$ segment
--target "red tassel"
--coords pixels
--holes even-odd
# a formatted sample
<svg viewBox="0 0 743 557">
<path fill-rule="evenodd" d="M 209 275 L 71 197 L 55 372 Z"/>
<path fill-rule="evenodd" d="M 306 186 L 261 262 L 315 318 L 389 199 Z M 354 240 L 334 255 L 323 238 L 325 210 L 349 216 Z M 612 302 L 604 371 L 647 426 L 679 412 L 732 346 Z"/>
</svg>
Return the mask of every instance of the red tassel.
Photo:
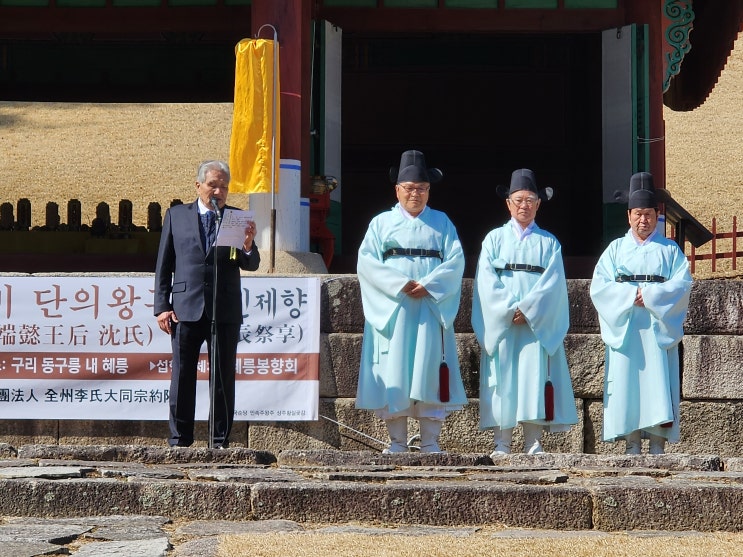
<svg viewBox="0 0 743 557">
<path fill-rule="evenodd" d="M 545 386 L 544 394 L 545 404 L 545 420 L 550 421 L 554 420 L 554 387 L 551 381 L 547 379 Z"/>
<path fill-rule="evenodd" d="M 439 370 L 439 388 L 440 398 L 441 402 L 447 402 L 450 400 L 449 381 L 449 370 L 448 366 L 446 362 L 441 362 Z"/>
<path fill-rule="evenodd" d="M 660 427 L 665 428 L 670 428 L 673 426 L 673 422 L 667 422 L 662 424 L 661 423 Z"/>
</svg>

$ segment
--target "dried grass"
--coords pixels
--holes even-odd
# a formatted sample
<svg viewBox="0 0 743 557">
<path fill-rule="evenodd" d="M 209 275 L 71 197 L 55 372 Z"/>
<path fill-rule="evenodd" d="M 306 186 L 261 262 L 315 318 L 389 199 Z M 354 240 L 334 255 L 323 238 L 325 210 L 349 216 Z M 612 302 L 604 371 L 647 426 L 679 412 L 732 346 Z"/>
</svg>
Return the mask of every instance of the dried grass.
<svg viewBox="0 0 743 557">
<path fill-rule="evenodd" d="M 133 202 L 133 222 L 144 225 L 148 202 L 159 202 L 164 209 L 176 198 L 189 201 L 195 198 L 195 173 L 198 162 L 207 159 L 228 158 L 233 104 L 94 104 L 1 102 L 0 107 L 0 143 L 3 155 L 0 159 L 0 172 L 18 187 L 6 188 L 2 201 L 14 203 L 23 196 L 31 200 L 33 224 L 44 223 L 44 209 L 47 202 L 57 202 L 64 223 L 68 199 L 81 200 L 83 222 L 91 222 L 95 214 L 95 206 L 100 202 L 108 202 L 113 217 L 118 214 L 118 202 L 124 198 Z"/>
<path fill-rule="evenodd" d="M 732 232 L 732 218 L 739 215 L 738 230 L 743 227 L 743 125 L 743 37 L 739 37 L 714 90 L 703 105 L 691 112 L 676 113 L 666 108 L 664 115 L 666 130 L 667 188 L 673 197 L 703 225 L 711 229 L 712 219 L 717 218 L 717 232 Z M 715 276 L 743 276 L 743 270 L 732 271 L 731 259 L 718 261 L 718 271 Z M 710 261 L 697 262 L 696 278 L 712 277 Z M 732 242 L 728 240 L 718 241 L 717 252 L 731 251 Z M 710 243 L 698 249 L 698 253 L 711 253 Z M 739 239 L 738 250 L 743 250 L 743 239 Z"/>
<path fill-rule="evenodd" d="M 642 536 L 625 533 L 614 533 L 600 537 L 575 533 L 569 536 L 539 537 L 530 538 L 528 533 L 519 538 L 493 537 L 494 528 L 487 528 L 469 537 L 380 535 L 302 533 L 246 535 L 225 537 L 220 540 L 218 557 L 286 557 L 300 554 L 309 557 L 325 557 L 329 555 L 341 555 L 345 557 L 367 557 L 371 555 L 379 557 L 449 557 L 455 555 L 459 557 L 531 557 L 535 556 L 570 557 L 634 557 L 638 556 L 675 557 L 710 555 L 743 556 L 743 535 L 729 533 L 681 534 L 676 536 L 667 533 Z"/>
</svg>

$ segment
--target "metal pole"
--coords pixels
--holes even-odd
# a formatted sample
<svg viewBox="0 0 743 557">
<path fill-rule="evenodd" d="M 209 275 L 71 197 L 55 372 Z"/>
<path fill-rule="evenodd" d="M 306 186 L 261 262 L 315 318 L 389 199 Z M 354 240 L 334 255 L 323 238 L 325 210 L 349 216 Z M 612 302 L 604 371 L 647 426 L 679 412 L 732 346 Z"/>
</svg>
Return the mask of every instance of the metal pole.
<svg viewBox="0 0 743 557">
<path fill-rule="evenodd" d="M 221 382 L 221 375 L 218 371 L 218 363 L 220 362 L 219 351 L 219 345 L 217 325 L 217 302 L 218 280 L 218 260 L 217 253 L 218 249 L 215 242 L 214 246 L 207 246 L 207 251 L 212 248 L 213 252 L 212 305 L 212 315 L 210 327 L 209 390 L 209 399 L 210 403 L 208 421 L 208 448 L 212 449 L 215 448 L 214 438 L 215 434 L 216 422 L 215 418 L 217 377 L 219 377 Z M 215 210 L 215 238 L 218 236 L 221 225 L 221 214 Z"/>
<path fill-rule="evenodd" d="M 376 438 L 366 434 L 354 428 L 335 420 L 323 415 L 318 416 L 329 421 L 339 426 L 350 430 L 354 432 L 387 448 L 391 445 Z"/>
<path fill-rule="evenodd" d="M 272 114 L 271 163 L 271 201 L 270 224 L 270 250 L 269 273 L 275 272 L 275 255 L 276 231 L 275 185 L 276 121 L 276 109 L 277 99 L 279 94 L 277 85 L 278 73 L 278 57 L 279 47 L 276 28 L 270 24 L 264 24 L 258 30 L 256 34 L 257 39 L 262 31 L 266 26 L 273 30 L 273 91 Z"/>
</svg>

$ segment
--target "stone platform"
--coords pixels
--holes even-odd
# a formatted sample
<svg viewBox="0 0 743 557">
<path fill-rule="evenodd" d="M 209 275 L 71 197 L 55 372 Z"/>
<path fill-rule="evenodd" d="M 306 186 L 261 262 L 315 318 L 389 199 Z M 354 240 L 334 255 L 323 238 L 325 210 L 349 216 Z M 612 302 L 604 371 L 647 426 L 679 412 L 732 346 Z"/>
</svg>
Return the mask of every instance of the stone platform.
<svg viewBox="0 0 743 557">
<path fill-rule="evenodd" d="M 302 523 L 364 523 L 441 526 L 494 525 L 509 527 L 591 531 L 650 530 L 743 531 L 743 459 L 681 454 L 627 456 L 578 454 L 506 455 L 493 460 L 485 454 L 417 453 L 386 455 L 368 451 L 290 450 L 275 454 L 243 448 L 224 449 L 97 446 L 28 445 L 17 448 L 2 444 L 0 451 L 0 516 L 11 517 L 66 518 L 88 516 L 157 516 L 173 520 L 265 521 L 280 520 Z"/>
<path fill-rule="evenodd" d="M 743 280 L 707 280 L 694 282 L 681 351 L 680 443 L 667 445 L 667 451 L 679 454 L 714 454 L 723 458 L 743 456 L 743 350 Z M 352 275 L 323 275 L 321 297 L 318 421 L 236 421 L 230 438 L 232 446 L 280 453 L 288 449 L 308 451 L 323 450 L 350 452 L 383 449 L 388 437 L 386 425 L 371 412 L 355 407 L 364 322 L 358 279 Z M 590 299 L 590 280 L 571 280 L 568 284 L 571 326 L 565 342 L 579 421 L 566 432 L 543 434 L 543 448 L 553 453 L 584 453 L 621 456 L 625 444 L 602 441 L 603 422 L 604 344 L 599 334 L 598 318 Z M 166 409 L 157 421 L 103 420 L 40 419 L 0 420 L 0 441 L 18 447 L 37 444 L 86 446 L 91 445 L 161 446 L 169 435 Z M 459 313 L 455 322 L 458 355 L 468 404 L 447 418 L 441 434 L 441 447 L 456 454 L 489 453 L 493 447 L 493 433 L 479 429 L 480 350 L 470 323 L 473 280 L 464 279 Z M 196 423 L 196 439 L 203 447 L 207 438 L 206 421 Z M 521 427 L 515 428 L 512 448 L 522 451 L 523 441 Z M 407 437 L 417 434 L 417 425 L 411 419 Z"/>
</svg>

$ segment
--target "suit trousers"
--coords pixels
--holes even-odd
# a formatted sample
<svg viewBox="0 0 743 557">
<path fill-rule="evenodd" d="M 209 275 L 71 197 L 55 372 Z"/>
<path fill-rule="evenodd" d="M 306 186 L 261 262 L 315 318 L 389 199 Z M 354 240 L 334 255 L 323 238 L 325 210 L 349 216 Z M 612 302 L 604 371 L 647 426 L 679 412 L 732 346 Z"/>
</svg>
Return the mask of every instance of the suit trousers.
<svg viewBox="0 0 743 557">
<path fill-rule="evenodd" d="M 211 362 L 211 319 L 204 314 L 200 320 L 195 322 L 175 322 L 171 337 L 173 354 L 169 404 L 170 410 L 169 418 L 170 432 L 169 445 L 174 446 L 190 446 L 194 440 L 194 419 L 195 413 L 197 368 L 200 351 L 203 343 L 207 343 L 209 362 Z M 240 324 L 236 323 L 217 324 L 217 372 L 214 377 L 214 434 L 211 445 L 218 446 L 227 446 L 234 416 L 235 400 L 235 377 L 236 351 L 239 338 Z"/>
</svg>

